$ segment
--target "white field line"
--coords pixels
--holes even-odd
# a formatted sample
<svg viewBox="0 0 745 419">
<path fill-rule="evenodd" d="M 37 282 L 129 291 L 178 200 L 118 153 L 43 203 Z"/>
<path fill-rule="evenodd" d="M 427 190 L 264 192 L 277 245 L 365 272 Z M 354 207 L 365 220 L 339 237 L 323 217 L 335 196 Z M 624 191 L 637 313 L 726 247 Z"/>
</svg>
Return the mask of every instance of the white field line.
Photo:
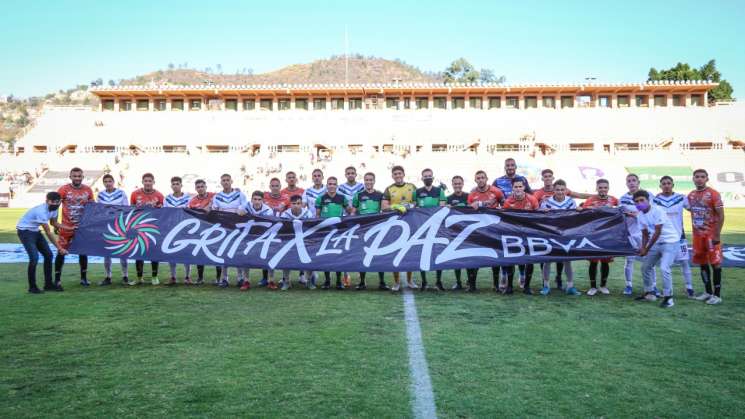
<svg viewBox="0 0 745 419">
<path fill-rule="evenodd" d="M 403 296 L 405 315 L 407 342 L 411 383 L 410 387 L 413 400 L 413 414 L 415 418 L 424 418 L 428 419 L 437 417 L 433 391 L 421 335 L 421 331 L 413 291 L 406 289 Z"/>
</svg>

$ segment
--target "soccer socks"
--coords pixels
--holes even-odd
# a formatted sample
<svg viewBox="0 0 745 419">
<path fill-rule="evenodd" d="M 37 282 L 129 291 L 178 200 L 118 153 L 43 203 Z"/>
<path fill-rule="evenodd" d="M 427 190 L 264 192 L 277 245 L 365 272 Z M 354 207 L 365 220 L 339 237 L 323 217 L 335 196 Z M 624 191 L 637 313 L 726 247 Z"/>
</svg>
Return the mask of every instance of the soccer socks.
<svg viewBox="0 0 745 419">
<path fill-rule="evenodd" d="M 491 268 L 492 274 L 493 286 L 495 289 L 499 289 L 499 285 L 500 267 L 498 266 L 492 266 Z M 502 272 L 506 272 L 504 268 L 502 268 Z M 474 277 L 476 276 L 474 273 Z"/>
<path fill-rule="evenodd" d="M 61 280 L 62 268 L 64 264 L 64 255 L 61 255 L 58 253 L 55 258 L 54 265 L 54 274 L 55 282 L 60 282 Z"/>
<path fill-rule="evenodd" d="M 424 290 L 427 286 L 427 281 L 426 272 L 424 271 L 420 271 L 421 283 L 422 290 L 423 288 Z"/>
<path fill-rule="evenodd" d="M 526 278 L 526 265 L 520 265 L 518 266 L 520 279 L 523 280 Z M 512 284 L 510 284 L 510 286 L 511 288 Z"/>
<path fill-rule="evenodd" d="M 688 261 L 683 261 L 681 265 L 681 270 L 683 278 L 685 283 L 686 289 L 693 289 L 692 280 L 692 276 L 691 267 Z"/>
<path fill-rule="evenodd" d="M 704 282 L 705 292 L 708 294 L 713 294 L 712 286 L 711 281 L 711 273 L 709 265 L 705 265 L 701 265 L 701 277 L 703 284 Z"/>
<path fill-rule="evenodd" d="M 79 260 L 80 272 L 81 280 L 86 280 L 87 278 L 88 257 L 85 255 L 79 255 Z"/>
<path fill-rule="evenodd" d="M 601 262 L 601 287 L 605 287 L 607 286 L 607 282 L 609 275 L 610 265 L 609 267 L 609 262 Z"/>
<path fill-rule="evenodd" d="M 524 287 L 529 289 L 532 278 L 532 277 L 534 270 L 534 265 L 532 264 L 528 264 L 530 265 L 525 265 L 525 276 Z"/>
<path fill-rule="evenodd" d="M 172 262 L 169 262 L 169 266 L 170 276 L 172 278 L 176 278 L 177 270 L 177 264 Z"/>
<path fill-rule="evenodd" d="M 598 262 L 592 262 L 592 260 L 589 264 L 589 271 L 590 287 L 593 288 L 597 288 L 597 274 Z"/>
<path fill-rule="evenodd" d="M 109 257 L 104 257 L 104 262 L 103 262 L 105 274 L 105 277 L 110 279 L 112 276 L 112 259 Z"/>
<path fill-rule="evenodd" d="M 360 278 L 358 286 L 361 286 L 366 284 L 365 281 L 366 276 L 366 272 L 359 272 L 359 278 Z"/>
<path fill-rule="evenodd" d="M 634 261 L 633 257 L 626 257 L 624 265 L 625 285 L 628 287 L 632 287 L 633 279 L 634 265 Z"/>
<path fill-rule="evenodd" d="M 144 273 L 144 261 L 140 260 L 135 260 L 136 275 L 139 280 L 142 280 Z"/>
<path fill-rule="evenodd" d="M 557 262 L 556 264 L 556 268 L 557 270 L 555 280 L 557 284 L 561 284 L 562 280 L 562 274 L 564 270 L 564 263 L 562 262 Z"/>
<path fill-rule="evenodd" d="M 715 296 L 720 297 L 721 289 L 721 276 L 722 272 L 721 267 L 713 267 L 713 274 L 714 294 Z"/>
<path fill-rule="evenodd" d="M 153 261 L 151 261 L 152 278 L 153 276 L 154 278 L 158 276 L 159 262 Z"/>
<path fill-rule="evenodd" d="M 462 285 L 461 279 L 462 271 L 461 269 L 455 269 L 454 271 L 456 280 L 456 284 L 463 286 Z"/>
</svg>

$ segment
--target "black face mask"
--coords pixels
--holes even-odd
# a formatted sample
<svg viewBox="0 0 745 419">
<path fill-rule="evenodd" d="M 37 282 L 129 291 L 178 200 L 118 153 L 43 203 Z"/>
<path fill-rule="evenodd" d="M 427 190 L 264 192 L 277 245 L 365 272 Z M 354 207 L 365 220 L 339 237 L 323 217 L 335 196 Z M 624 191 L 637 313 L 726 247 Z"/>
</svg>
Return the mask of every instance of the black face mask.
<svg viewBox="0 0 745 419">
<path fill-rule="evenodd" d="M 425 178 L 427 179 L 423 179 L 423 182 L 425 186 L 431 186 L 433 183 L 433 179 L 429 178 Z"/>
<path fill-rule="evenodd" d="M 48 205 L 49 211 L 56 211 L 60 206 L 60 204 L 55 204 L 57 205 Z"/>
</svg>

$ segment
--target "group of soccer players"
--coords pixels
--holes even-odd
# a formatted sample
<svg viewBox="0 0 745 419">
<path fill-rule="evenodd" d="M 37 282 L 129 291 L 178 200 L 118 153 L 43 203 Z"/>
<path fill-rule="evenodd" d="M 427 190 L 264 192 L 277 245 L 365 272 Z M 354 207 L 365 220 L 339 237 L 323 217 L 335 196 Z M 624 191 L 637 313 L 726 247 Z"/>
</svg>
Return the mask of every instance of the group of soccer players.
<svg viewBox="0 0 745 419">
<path fill-rule="evenodd" d="M 464 178 L 455 175 L 451 180 L 452 194 L 446 195 L 444 185 L 434 185 L 434 170 L 426 169 L 421 172 L 422 187 L 406 182 L 404 167 L 396 166 L 390 171 L 394 182 L 382 191 L 376 190 L 376 174 L 369 172 L 364 174 L 360 183 L 355 167 L 346 167 L 343 182 L 332 176 L 324 180 L 324 173 L 316 168 L 312 173 L 312 185 L 305 189 L 298 187 L 296 173 L 286 172 L 284 189 L 279 178 L 270 179 L 270 191 L 254 191 L 249 198 L 239 189 L 233 188 L 230 174 L 221 175 L 219 192 L 208 192 L 206 181 L 195 181 L 196 194 L 190 195 L 182 191 L 182 179 L 174 176 L 170 181 L 171 193 L 165 196 L 154 188 L 155 178 L 149 173 L 142 175 L 142 187 L 128 195 L 115 186 L 114 178 L 108 174 L 103 177 L 104 190 L 95 196 L 90 187 L 83 184 L 83 171 L 74 167 L 70 173 L 70 183 L 47 195 L 46 202 L 28 211 L 17 224 L 18 234 L 30 258 L 28 270 L 29 293 L 43 292 L 36 286 L 35 273 L 39 252 L 44 258 L 45 291 L 62 291 L 61 276 L 67 249 L 81 218 L 84 205 L 95 200 L 103 204 L 158 208 L 162 207 L 185 208 L 297 219 L 338 217 L 394 211 L 404 212 L 411 207 L 427 208 L 444 206 L 537 211 L 574 210 L 603 207 L 622 207 L 627 217 L 627 225 L 632 243 L 639 253 L 624 260 L 625 295 L 631 295 L 635 261 L 641 261 L 644 290 L 637 299 L 651 302 L 662 296 L 662 307 L 673 307 L 671 266 L 680 264 L 688 297 L 714 304 L 721 303 L 721 271 L 722 255 L 720 235 L 724 220 L 723 205 L 719 193 L 707 186 L 708 174 L 702 168 L 692 172 L 696 189 L 685 196 L 675 192 L 673 179 L 667 175 L 660 179 L 661 192 L 656 195 L 640 189 L 638 175 L 626 175 L 627 192 L 619 199 L 609 195 L 609 180 L 597 179 L 595 195 L 572 192 L 564 180 L 555 180 L 551 169 L 542 170 L 543 187 L 533 191 L 526 178 L 516 173 L 517 166 L 514 159 L 507 159 L 504 166 L 505 174 L 490 184 L 486 171 L 480 170 L 475 173 L 475 189 L 464 192 Z M 607 286 L 612 258 L 589 260 L 590 288 L 585 292 L 589 296 L 611 294 Z M 700 295 L 694 296 L 687 243 L 683 226 L 683 210 L 691 211 L 693 231 L 693 262 L 701 266 L 701 276 L 705 289 Z M 506 295 L 513 294 L 515 266 L 495 266 L 491 268 L 494 290 Z M 556 263 L 556 289 L 570 295 L 582 295 L 574 283 L 572 262 Z M 436 271 L 434 288 L 429 286 L 427 272 L 420 272 L 421 285 L 416 285 L 411 272 L 406 273 L 406 286 L 412 289 L 443 291 L 442 271 Z M 273 270 L 263 270 L 259 286 L 285 290 L 291 286 L 290 271 L 284 270 L 278 285 Z M 466 285 L 462 281 L 462 271 L 457 269 L 452 290 L 476 291 L 477 269 L 466 269 Z M 129 279 L 127 258 L 120 258 L 122 282 L 129 285 L 144 284 L 144 260 L 136 260 L 136 280 Z M 534 265 L 518 265 L 519 286 L 524 294 L 532 294 L 531 283 Z M 186 264 L 184 284 L 204 284 L 205 266 L 196 266 L 196 280 L 192 281 L 191 265 Z M 540 265 L 542 273 L 541 295 L 550 295 L 551 263 Z M 229 287 L 229 266 L 216 266 L 214 285 Z M 298 273 L 298 282 L 309 288 L 317 288 L 317 274 L 309 270 Z M 377 289 L 397 291 L 401 289 L 400 273 L 393 272 L 393 285 L 389 288 L 381 271 Z M 248 269 L 237 267 L 237 285 L 242 291 L 251 288 Z M 350 273 L 334 272 L 336 289 L 351 288 Z M 59 251 L 54 262 L 54 280 L 51 271 L 51 252 L 40 231 L 41 226 Z M 89 286 L 86 255 L 79 255 L 81 285 Z M 104 260 L 105 277 L 99 286 L 112 284 L 112 259 L 108 257 Z M 158 261 L 151 261 L 151 284 L 158 285 Z M 663 292 L 657 290 L 655 268 L 658 264 L 663 278 Z M 169 286 L 177 283 L 177 265 L 171 262 Z M 321 288 L 331 289 L 331 272 L 324 272 Z M 366 274 L 361 272 L 356 290 L 366 289 Z M 62 205 L 62 223 L 57 223 L 57 208 Z M 52 226 L 58 237 L 52 235 L 48 225 Z M 585 199 L 579 206 L 574 199 Z"/>
</svg>

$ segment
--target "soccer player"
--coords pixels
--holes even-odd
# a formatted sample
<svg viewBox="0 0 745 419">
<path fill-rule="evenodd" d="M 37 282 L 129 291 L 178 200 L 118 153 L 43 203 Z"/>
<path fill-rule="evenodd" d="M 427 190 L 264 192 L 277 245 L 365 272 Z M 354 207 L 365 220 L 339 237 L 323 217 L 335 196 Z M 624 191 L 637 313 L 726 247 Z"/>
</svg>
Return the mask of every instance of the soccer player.
<svg viewBox="0 0 745 419">
<path fill-rule="evenodd" d="M 86 203 L 94 201 L 94 197 L 93 192 L 90 187 L 82 183 L 84 177 L 82 169 L 76 167 L 70 170 L 69 176 L 71 183 L 61 186 L 57 191 L 61 197 L 62 215 L 62 223 L 59 225 L 57 243 L 66 250 L 68 249 L 75 232 L 81 220 L 84 207 Z M 79 255 L 80 277 L 80 284 L 86 287 L 90 285 L 87 276 L 88 259 L 86 255 Z M 55 284 L 61 284 L 61 280 L 62 270 L 66 253 L 62 254 L 58 253 L 55 259 Z"/>
<path fill-rule="evenodd" d="M 566 195 L 566 182 L 560 179 L 554 182 L 554 195 L 544 200 L 541 205 L 541 209 L 546 210 L 575 210 L 577 207 L 574 200 Z M 566 295 L 581 295 L 574 285 L 573 277 L 572 262 L 568 261 L 564 263 L 564 268 L 567 279 L 567 284 Z M 544 263 L 542 268 L 543 280 L 543 287 L 541 291 L 542 296 L 550 293 L 549 283 L 550 271 L 550 263 Z"/>
<path fill-rule="evenodd" d="M 303 202 L 301 194 L 290 195 L 290 207 L 281 214 L 280 218 L 292 220 L 302 220 L 312 218 L 311 211 L 303 207 Z M 290 270 L 286 268 L 283 272 L 283 277 L 279 288 L 284 291 L 290 288 L 291 284 L 290 277 Z M 299 279 L 300 283 L 305 284 L 306 282 L 305 278 L 311 278 L 312 273 L 309 269 L 304 272 L 300 270 Z"/>
<path fill-rule="evenodd" d="M 586 292 L 588 296 L 593 296 L 597 294 L 598 290 L 605 295 L 611 294 L 607 287 L 607 281 L 609 276 L 610 264 L 614 258 L 600 258 L 598 259 L 590 259 L 589 264 L 590 289 Z M 605 179 L 598 179 L 596 182 L 596 188 L 597 194 L 589 197 L 585 201 L 577 210 L 605 207 L 617 207 L 619 203 L 618 199 L 608 194 L 609 190 L 609 182 Z M 601 281 L 599 290 L 597 287 L 597 277 L 598 265 L 600 265 L 601 275 Z"/>
<path fill-rule="evenodd" d="M 164 205 L 164 196 L 158 191 L 153 188 L 154 184 L 154 176 L 150 173 L 145 173 L 142 177 L 142 188 L 135 190 L 130 197 L 130 204 L 139 208 L 147 207 L 160 208 Z M 144 284 L 143 278 L 144 274 L 144 260 L 136 260 L 135 263 L 137 279 L 137 284 Z M 159 285 L 158 273 L 159 263 L 156 261 L 151 261 L 151 285 Z M 130 281 L 128 285 L 135 285 L 135 281 Z"/>
<path fill-rule="evenodd" d="M 27 271 L 28 293 L 37 294 L 44 292 L 37 287 L 36 280 L 36 269 L 40 253 L 44 259 L 44 291 L 63 291 L 61 284 L 52 282 L 52 254 L 47 241 L 41 233 L 39 227 L 43 229 L 48 238 L 61 254 L 66 254 L 66 250 L 61 247 L 50 230 L 49 225 L 56 229 L 62 228 L 57 222 L 58 212 L 62 197 L 56 192 L 48 192 L 45 202 L 30 209 L 21 217 L 16 226 L 18 236 L 28 256 L 29 260 Z"/>
<path fill-rule="evenodd" d="M 693 238 L 693 263 L 700 264 L 702 281 L 704 282 L 705 292 L 695 298 L 712 305 L 721 303 L 721 282 L 722 274 L 721 265 L 723 258 L 720 239 L 721 230 L 724 223 L 724 209 L 720 194 L 712 188 L 707 186 L 708 174 L 705 169 L 696 169 L 693 173 L 693 181 L 696 188 L 688 194 L 688 198 L 692 220 Z M 713 274 L 713 289 L 712 286 L 712 272 Z"/>
<path fill-rule="evenodd" d="M 485 208 L 499 208 L 503 202 L 505 195 L 501 189 L 488 183 L 488 175 L 482 170 L 475 172 L 475 178 L 476 186 L 469 194 L 467 203 L 474 209 Z M 468 292 L 476 292 L 476 281 L 478 269 L 467 269 Z M 499 288 L 500 266 L 491 266 L 494 291 L 499 292 Z M 507 274 L 509 267 L 502 267 L 503 275 Z"/>
<path fill-rule="evenodd" d="M 264 202 L 265 193 L 261 191 L 254 191 L 251 197 L 251 201 L 244 206 L 244 211 L 254 216 L 272 217 L 277 215 L 273 209 L 266 204 Z M 277 289 L 277 286 L 274 280 L 274 270 L 262 269 L 262 278 L 259 285 L 261 287 L 267 287 L 271 289 Z M 250 286 L 250 282 L 245 282 L 241 288 L 241 290 L 247 290 Z M 246 268 L 246 278 L 249 272 Z"/>
<path fill-rule="evenodd" d="M 509 198 L 512 192 L 512 181 L 517 178 L 525 181 L 525 192 L 531 195 L 532 191 L 526 178 L 516 173 L 516 168 L 517 168 L 515 159 L 511 158 L 507 158 L 504 162 L 504 167 L 505 175 L 498 178 L 493 182 L 493 186 L 499 188 L 503 193 L 505 198 Z"/>
<path fill-rule="evenodd" d="M 346 181 L 338 186 L 338 192 L 346 197 L 350 203 L 351 203 L 357 194 L 364 189 L 364 184 L 356 181 L 357 173 L 355 167 L 350 166 L 345 169 L 345 175 Z M 343 272 L 343 283 L 345 287 L 349 287 L 351 284 L 351 280 L 348 272 Z"/>
<path fill-rule="evenodd" d="M 288 197 L 288 208 L 291 202 L 289 199 L 294 195 L 298 195 L 302 197 L 304 193 L 304 189 L 297 186 L 297 177 L 296 172 L 290 171 L 286 173 L 286 182 L 287 186 L 279 192 L 280 194 Z"/>
<path fill-rule="evenodd" d="M 270 191 L 264 193 L 263 202 L 271 208 L 274 212 L 274 216 L 279 216 L 286 209 L 290 207 L 289 195 L 283 192 L 279 178 L 272 178 L 270 181 Z"/>
<path fill-rule="evenodd" d="M 349 201 L 344 195 L 337 193 L 337 189 L 338 183 L 337 178 L 332 176 L 327 179 L 327 192 L 317 198 L 316 203 L 316 208 L 318 209 L 320 218 L 342 217 L 346 211 L 351 214 L 354 214 L 354 210 Z M 336 272 L 336 290 L 343 290 L 344 286 L 342 282 L 342 272 Z M 326 271 L 324 274 L 325 280 L 322 289 L 327 290 L 330 288 L 330 272 Z"/>
<path fill-rule="evenodd" d="M 457 175 L 452 178 L 451 183 L 454 192 L 447 197 L 447 205 L 450 207 L 464 207 L 468 205 L 468 193 L 463 192 L 464 180 L 461 176 Z M 462 269 L 455 269 L 454 271 L 456 279 L 456 283 L 452 288 L 452 290 L 463 290 L 462 281 Z"/>
<path fill-rule="evenodd" d="M 97 194 L 97 200 L 100 204 L 123 206 L 129 206 L 129 200 L 126 193 L 122 190 L 115 187 L 115 180 L 111 174 L 105 174 L 102 179 L 103 183 L 105 189 Z M 107 286 L 112 284 L 112 258 L 107 256 L 104 260 L 105 279 L 98 284 L 101 286 Z M 119 258 L 122 276 L 122 284 L 129 285 L 128 270 L 128 261 L 126 256 Z"/>
<path fill-rule="evenodd" d="M 232 177 L 228 173 L 221 175 L 220 180 L 222 190 L 214 195 L 212 201 L 210 209 L 225 212 L 240 214 L 246 205 L 246 197 L 241 191 L 232 187 Z M 229 270 L 227 265 L 223 265 L 220 280 L 215 283 L 222 288 L 229 288 Z M 241 267 L 237 267 L 237 287 L 242 288 L 248 280 L 246 276 L 246 270 Z"/>
<path fill-rule="evenodd" d="M 626 176 L 626 185 L 629 191 L 620 197 L 619 202 L 627 216 L 626 219 L 627 228 L 629 233 L 629 238 L 633 247 L 638 251 L 640 249 L 642 236 L 637 220 L 635 218 L 638 213 L 634 203 L 633 194 L 640 189 L 639 177 L 635 174 L 631 173 Z M 624 295 L 631 296 L 633 289 L 633 284 L 634 262 L 640 258 L 637 256 L 627 256 L 625 259 L 624 269 L 625 281 Z M 653 203 L 654 195 L 649 192 L 648 201 Z M 655 285 L 656 292 L 656 275 L 653 271 L 653 281 Z"/>
<path fill-rule="evenodd" d="M 686 288 L 686 292 L 689 298 L 694 298 L 694 292 L 692 282 L 692 276 L 689 258 L 688 246 L 683 225 L 683 210 L 689 207 L 687 196 L 673 192 L 674 182 L 671 176 L 663 176 L 660 180 L 660 185 L 661 193 L 657 194 L 653 201 L 654 205 L 658 206 L 664 210 L 678 232 L 680 237 L 679 250 L 675 263 L 680 265 Z"/>
<path fill-rule="evenodd" d="M 680 235 L 663 209 L 652 205 L 648 199 L 649 193 L 643 190 L 637 190 L 633 195 L 634 200 L 638 214 L 636 218 L 642 235 L 642 243 L 638 253 L 643 259 L 642 269 L 644 285 L 644 293 L 635 300 L 656 301 L 656 296 L 652 281 L 652 276 L 655 266 L 659 261 L 663 279 L 663 288 L 664 298 L 659 307 L 669 308 L 674 306 L 672 295 L 672 273 L 671 268 L 679 251 Z"/>
<path fill-rule="evenodd" d="M 422 179 L 424 186 L 416 190 L 417 207 L 422 208 L 431 208 L 442 207 L 446 205 L 446 196 L 442 187 L 433 185 L 434 178 L 432 169 L 426 168 L 421 173 Z M 443 291 L 442 278 L 442 270 L 436 270 L 436 290 Z M 426 272 L 420 270 L 421 282 L 421 291 L 428 290 Z"/>
<path fill-rule="evenodd" d="M 512 194 L 504 201 L 503 209 L 515 209 L 533 211 L 538 210 L 540 205 L 534 197 L 525 192 L 526 181 L 521 178 L 514 178 L 512 181 Z M 533 295 L 530 285 L 534 269 L 534 264 L 526 265 L 523 284 L 523 293 L 529 295 Z M 508 275 L 508 281 L 506 290 L 511 290 L 513 286 L 513 277 L 514 267 Z M 511 293 L 506 291 L 506 294 Z"/>
<path fill-rule="evenodd" d="M 166 196 L 164 202 L 164 207 L 177 208 L 186 208 L 192 197 L 182 191 L 182 181 L 181 177 L 176 176 L 171 178 L 171 185 L 172 193 Z M 176 278 L 177 264 L 169 261 L 170 275 L 170 282 L 166 285 L 174 285 L 177 283 Z M 190 276 L 191 272 L 191 264 L 184 264 L 185 273 L 184 284 L 187 285 L 191 285 L 191 280 Z"/>
<path fill-rule="evenodd" d="M 212 200 L 215 194 L 211 192 L 207 192 L 207 186 L 205 180 L 199 179 L 195 181 L 196 194 L 191 198 L 188 204 L 188 208 L 193 209 L 198 209 L 207 212 L 211 211 Z M 196 265 L 198 277 L 196 284 L 200 285 L 204 284 L 204 265 Z M 216 265 L 216 278 L 215 282 L 218 282 L 221 277 L 222 271 L 222 267 Z"/>
<path fill-rule="evenodd" d="M 391 168 L 392 176 L 394 183 L 390 185 L 384 190 L 383 195 L 382 207 L 383 211 L 395 210 L 404 213 L 407 209 L 415 207 L 416 195 L 416 186 L 410 183 L 404 182 L 405 172 L 402 166 L 398 165 Z M 397 292 L 400 290 L 400 272 L 393 272 L 394 284 L 390 291 Z M 415 289 L 419 287 L 413 281 L 411 272 L 407 272 L 406 275 L 408 288 Z"/>
<path fill-rule="evenodd" d="M 363 177 L 364 185 L 364 189 L 357 193 L 354 197 L 352 204 L 357 215 L 362 215 L 377 214 L 381 212 L 382 206 L 383 194 L 374 188 L 376 179 L 374 173 L 368 172 Z M 391 290 L 386 284 L 384 277 L 384 272 L 378 272 L 379 280 L 379 284 L 378 289 L 382 291 Z M 359 272 L 360 282 L 356 287 L 356 290 L 366 290 L 366 285 L 365 280 L 366 276 L 366 272 Z"/>
<path fill-rule="evenodd" d="M 317 197 L 325 193 L 327 189 L 323 183 L 324 176 L 322 170 L 318 169 L 314 169 L 312 173 L 312 179 L 313 185 L 305 189 L 303 196 L 303 200 L 306 207 L 310 210 L 313 217 L 317 217 L 318 216 L 316 212 L 315 204 Z"/>
</svg>

